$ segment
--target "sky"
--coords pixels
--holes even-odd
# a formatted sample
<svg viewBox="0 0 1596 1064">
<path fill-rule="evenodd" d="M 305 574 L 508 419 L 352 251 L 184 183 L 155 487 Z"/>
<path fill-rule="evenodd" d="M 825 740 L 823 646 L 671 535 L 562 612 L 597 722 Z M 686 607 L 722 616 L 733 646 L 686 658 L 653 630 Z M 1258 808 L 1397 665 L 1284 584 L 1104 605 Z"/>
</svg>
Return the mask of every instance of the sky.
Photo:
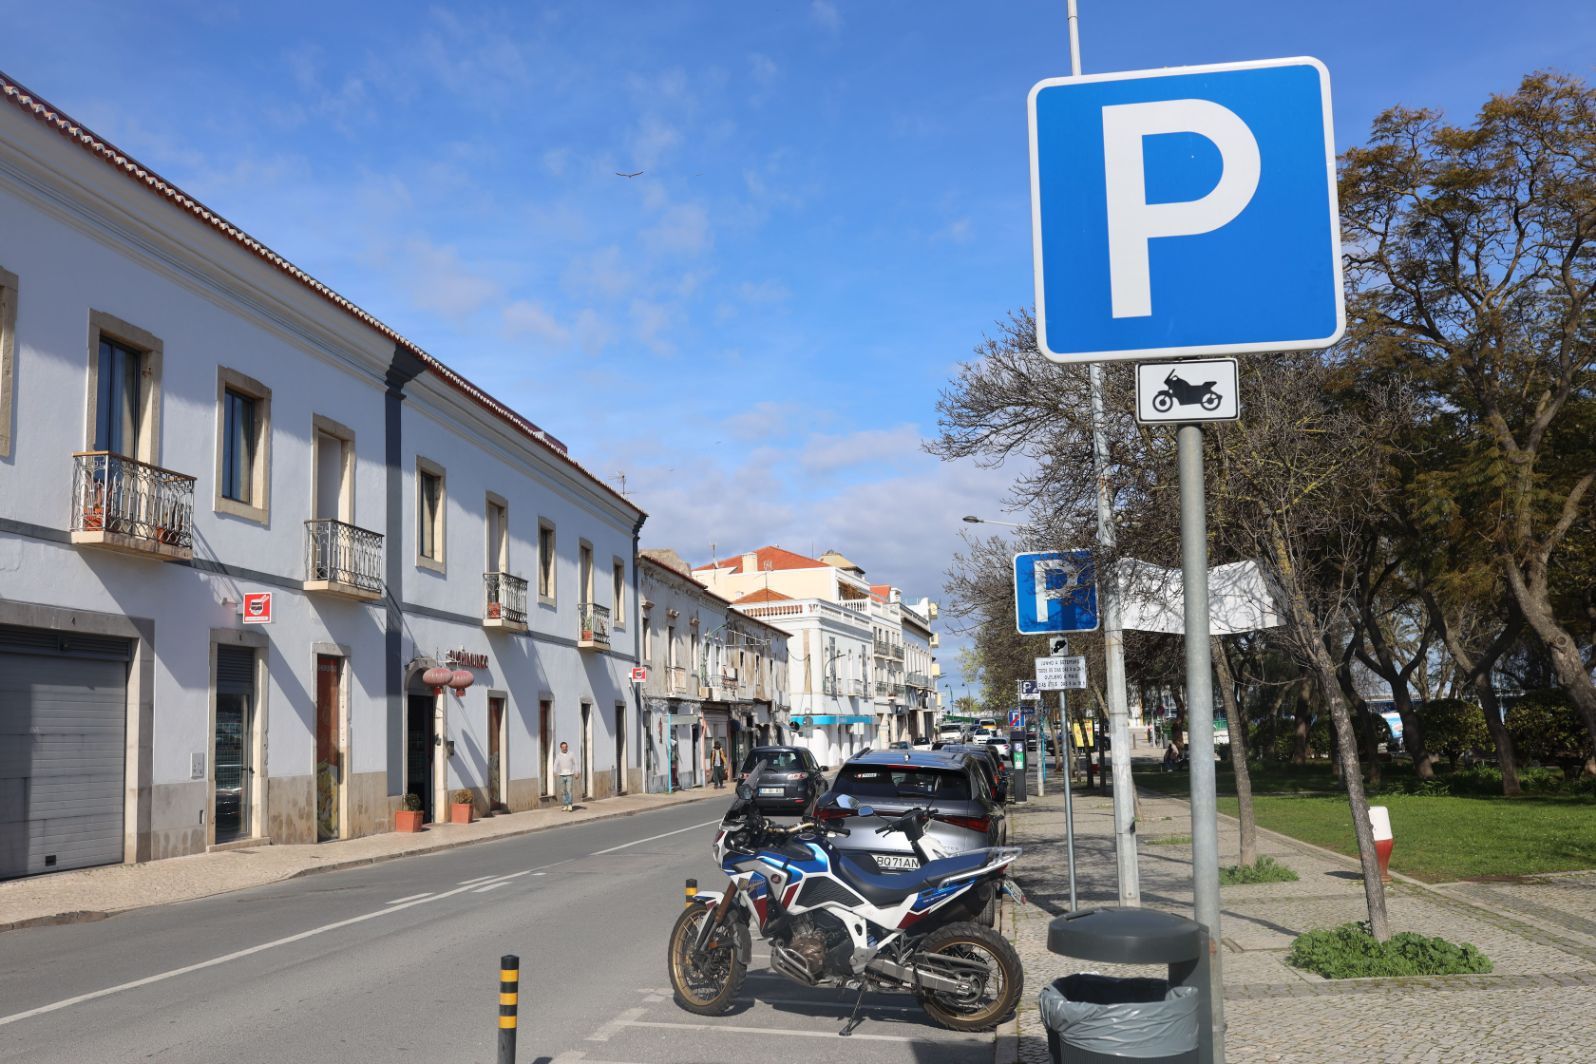
<svg viewBox="0 0 1596 1064">
<path fill-rule="evenodd" d="M 911 598 L 938 597 L 967 512 L 1000 519 L 1009 472 L 938 462 L 921 447 L 935 432 L 937 395 L 997 319 L 1034 301 L 1025 97 L 1034 81 L 1069 73 L 1064 0 L 589 0 L 510 4 L 100 4 L 0 2 L 0 68 L 522 412 L 569 445 L 574 456 L 650 512 L 643 545 L 672 547 L 695 563 L 773 542 L 804 553 L 836 548 Z M 1374 2 L 1079 0 L 1085 73 L 1301 55 L 1317 56 L 1330 68 L 1338 149 L 1360 143 L 1376 113 L 1395 104 L 1439 108 L 1460 122 L 1532 69 L 1553 68 L 1591 77 L 1596 55 L 1596 5 L 1585 0 Z M 958 638 L 945 638 L 940 660 L 958 695 Z"/>
</svg>

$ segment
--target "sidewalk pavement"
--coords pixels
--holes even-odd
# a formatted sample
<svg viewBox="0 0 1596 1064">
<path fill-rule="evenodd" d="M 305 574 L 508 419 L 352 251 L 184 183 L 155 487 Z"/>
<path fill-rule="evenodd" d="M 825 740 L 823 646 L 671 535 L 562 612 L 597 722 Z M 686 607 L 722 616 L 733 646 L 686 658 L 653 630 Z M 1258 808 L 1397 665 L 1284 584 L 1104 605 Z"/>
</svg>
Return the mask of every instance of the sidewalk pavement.
<svg viewBox="0 0 1596 1064">
<path fill-rule="evenodd" d="M 118 912 L 221 894 L 299 877 L 529 833 L 563 825 L 610 819 L 710 798 L 729 798 L 730 791 L 704 786 L 667 794 L 638 794 L 585 802 L 569 813 L 556 806 L 480 819 L 469 825 L 431 824 L 421 833 L 387 833 L 318 844 L 248 846 L 144 863 L 107 866 L 0 882 L 0 932 L 22 927 L 99 920 Z"/>
<path fill-rule="evenodd" d="M 1596 872 L 1431 886 L 1400 876 L 1386 891 L 1392 927 L 1477 945 L 1495 963 L 1491 975 L 1330 981 L 1286 966 L 1284 956 L 1296 933 L 1366 918 L 1360 873 L 1354 860 L 1260 828 L 1258 849 L 1298 872 L 1299 882 L 1223 887 L 1221 925 L 1227 1060 L 1314 1064 L 1329 1060 L 1380 1064 L 1582 1062 L 1596 1059 Z M 1048 922 L 1068 908 L 1062 797 L 1053 793 L 1012 808 L 1009 841 L 1027 848 L 1015 871 L 1032 904 L 1004 914 L 1026 969 L 1026 991 L 1017 1018 L 999 1032 L 997 1064 L 1049 1061 L 1036 995 L 1052 979 L 1083 970 L 1115 975 L 1163 975 L 1156 968 L 1097 964 L 1054 955 L 1045 948 Z M 1143 795 L 1139 799 L 1140 882 L 1144 906 L 1192 916 L 1190 811 L 1184 800 Z M 1075 801 L 1078 900 L 1081 908 L 1118 904 L 1111 800 L 1092 792 Z M 1235 820 L 1219 817 L 1220 864 L 1235 864 L 1238 842 Z"/>
</svg>

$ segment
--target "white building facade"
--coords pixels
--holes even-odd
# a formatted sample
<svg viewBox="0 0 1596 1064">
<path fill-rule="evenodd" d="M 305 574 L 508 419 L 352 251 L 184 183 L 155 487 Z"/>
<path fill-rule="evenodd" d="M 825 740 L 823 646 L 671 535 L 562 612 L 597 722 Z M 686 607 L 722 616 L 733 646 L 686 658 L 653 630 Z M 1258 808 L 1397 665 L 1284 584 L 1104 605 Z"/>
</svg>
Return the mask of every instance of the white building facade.
<svg viewBox="0 0 1596 1064">
<path fill-rule="evenodd" d="M 644 513 L 579 467 L 562 445 L 312 278 L 0 76 L 0 641 L 0 744 L 27 752 L 0 771 L 0 877 L 189 854 L 224 845 L 344 838 L 388 830 L 407 793 L 436 821 L 461 789 L 479 811 L 532 809 L 552 796 L 551 759 L 561 739 L 580 754 L 585 793 L 596 798 L 643 786 L 638 702 L 629 682 L 638 626 L 635 548 Z"/>
</svg>

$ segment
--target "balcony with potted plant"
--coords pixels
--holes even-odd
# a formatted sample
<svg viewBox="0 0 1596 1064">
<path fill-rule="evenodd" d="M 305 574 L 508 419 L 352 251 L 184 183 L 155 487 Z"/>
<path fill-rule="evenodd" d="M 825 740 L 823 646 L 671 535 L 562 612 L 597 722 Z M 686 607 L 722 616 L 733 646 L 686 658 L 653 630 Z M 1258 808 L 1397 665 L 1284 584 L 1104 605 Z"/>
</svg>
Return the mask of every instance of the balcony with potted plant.
<svg viewBox="0 0 1596 1064">
<path fill-rule="evenodd" d="M 580 628 L 577 645 L 579 649 L 606 651 L 610 648 L 610 637 L 609 633 L 610 613 L 609 608 L 590 602 L 579 603 Z"/>
<path fill-rule="evenodd" d="M 71 543 L 170 560 L 192 560 L 194 478 L 106 451 L 75 453 L 70 532 Z"/>
<path fill-rule="evenodd" d="M 527 604 L 528 581 L 508 573 L 498 572 L 484 572 L 485 600 L 483 625 L 485 629 L 518 632 L 526 632 L 528 627 Z"/>
</svg>

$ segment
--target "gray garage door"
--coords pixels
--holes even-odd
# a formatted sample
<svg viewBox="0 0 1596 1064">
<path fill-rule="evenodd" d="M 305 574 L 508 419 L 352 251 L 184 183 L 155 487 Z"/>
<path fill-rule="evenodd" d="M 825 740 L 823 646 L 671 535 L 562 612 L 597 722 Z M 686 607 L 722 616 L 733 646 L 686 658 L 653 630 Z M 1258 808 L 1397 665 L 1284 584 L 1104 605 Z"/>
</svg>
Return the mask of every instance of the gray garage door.
<svg viewBox="0 0 1596 1064">
<path fill-rule="evenodd" d="M 127 672 L 132 648 L 127 640 L 0 626 L 0 878 L 120 862 L 123 858 L 123 797 Z"/>
</svg>

